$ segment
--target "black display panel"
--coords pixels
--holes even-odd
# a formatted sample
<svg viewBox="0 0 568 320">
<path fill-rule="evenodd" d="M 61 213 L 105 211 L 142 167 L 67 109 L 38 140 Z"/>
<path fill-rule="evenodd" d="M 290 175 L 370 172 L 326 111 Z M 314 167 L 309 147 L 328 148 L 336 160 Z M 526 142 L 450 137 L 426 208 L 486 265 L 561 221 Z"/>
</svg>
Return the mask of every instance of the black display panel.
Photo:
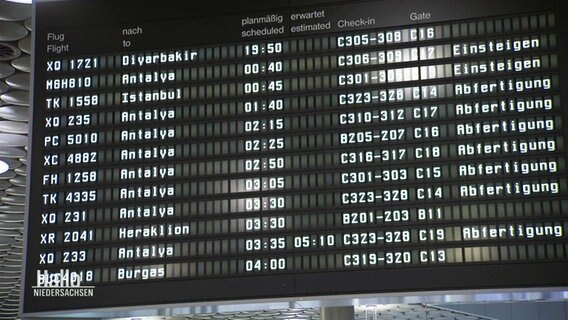
<svg viewBox="0 0 568 320">
<path fill-rule="evenodd" d="M 561 1 L 405 0 L 328 2 L 290 1 L 154 2 L 106 1 L 38 1 L 35 5 L 35 62 L 23 313 L 182 303 L 221 303 L 225 301 L 444 290 L 563 287 L 568 285 L 568 206 L 566 174 L 567 68 L 567 15 L 558 9 Z"/>
</svg>

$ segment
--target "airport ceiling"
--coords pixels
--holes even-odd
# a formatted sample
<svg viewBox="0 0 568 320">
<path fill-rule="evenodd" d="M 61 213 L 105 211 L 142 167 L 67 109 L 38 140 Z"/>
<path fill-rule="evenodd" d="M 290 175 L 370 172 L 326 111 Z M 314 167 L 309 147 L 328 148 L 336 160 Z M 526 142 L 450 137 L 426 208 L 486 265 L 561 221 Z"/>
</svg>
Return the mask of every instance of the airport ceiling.
<svg viewBox="0 0 568 320">
<path fill-rule="evenodd" d="M 23 241 L 26 174 L 26 162 L 28 134 L 30 76 L 31 66 L 30 58 L 31 50 L 31 5 L 16 3 L 0 0 L 0 319 L 16 319 L 19 307 Z"/>
</svg>

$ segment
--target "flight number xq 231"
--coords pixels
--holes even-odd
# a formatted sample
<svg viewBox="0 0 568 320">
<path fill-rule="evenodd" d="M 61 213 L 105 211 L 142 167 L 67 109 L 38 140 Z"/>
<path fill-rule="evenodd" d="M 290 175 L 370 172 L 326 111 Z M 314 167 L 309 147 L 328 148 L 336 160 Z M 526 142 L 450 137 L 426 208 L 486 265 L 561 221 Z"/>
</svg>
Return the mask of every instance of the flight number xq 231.
<svg viewBox="0 0 568 320">
<path fill-rule="evenodd" d="M 63 213 L 63 223 L 78 223 L 87 221 L 87 212 L 83 210 L 78 211 L 67 211 Z M 54 224 L 58 223 L 58 214 L 54 212 L 48 213 L 42 213 L 41 223 L 42 225 L 49 224 Z"/>
</svg>

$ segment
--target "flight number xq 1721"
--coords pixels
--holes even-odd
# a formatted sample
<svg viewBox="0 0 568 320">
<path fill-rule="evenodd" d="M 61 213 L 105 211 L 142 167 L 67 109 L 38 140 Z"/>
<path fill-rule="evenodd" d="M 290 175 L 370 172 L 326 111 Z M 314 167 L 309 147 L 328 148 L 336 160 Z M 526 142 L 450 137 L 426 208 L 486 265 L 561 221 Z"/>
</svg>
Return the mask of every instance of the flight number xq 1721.
<svg viewBox="0 0 568 320">
<path fill-rule="evenodd" d="M 84 70 L 95 69 L 99 68 L 99 59 L 95 57 L 87 57 L 89 58 L 84 58 L 70 59 L 67 64 L 66 61 L 58 60 L 51 61 L 47 61 L 46 67 L 46 71 L 51 72 L 59 71 L 76 70 Z"/>
</svg>

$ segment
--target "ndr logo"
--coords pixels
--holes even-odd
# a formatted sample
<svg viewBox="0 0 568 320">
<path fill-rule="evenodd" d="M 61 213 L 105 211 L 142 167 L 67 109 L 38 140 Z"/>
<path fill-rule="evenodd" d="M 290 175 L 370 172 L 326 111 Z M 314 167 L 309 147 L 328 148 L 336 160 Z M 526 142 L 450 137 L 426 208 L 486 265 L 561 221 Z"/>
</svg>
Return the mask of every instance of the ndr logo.
<svg viewBox="0 0 568 320">
<path fill-rule="evenodd" d="M 34 296 L 39 297 L 92 297 L 94 294 L 94 286 L 82 286 L 84 274 L 81 272 L 72 272 L 67 269 L 60 269 L 58 272 L 52 273 L 47 270 L 37 270 L 36 286 L 32 286 Z M 90 278 L 92 279 L 92 274 L 90 274 Z"/>
</svg>

